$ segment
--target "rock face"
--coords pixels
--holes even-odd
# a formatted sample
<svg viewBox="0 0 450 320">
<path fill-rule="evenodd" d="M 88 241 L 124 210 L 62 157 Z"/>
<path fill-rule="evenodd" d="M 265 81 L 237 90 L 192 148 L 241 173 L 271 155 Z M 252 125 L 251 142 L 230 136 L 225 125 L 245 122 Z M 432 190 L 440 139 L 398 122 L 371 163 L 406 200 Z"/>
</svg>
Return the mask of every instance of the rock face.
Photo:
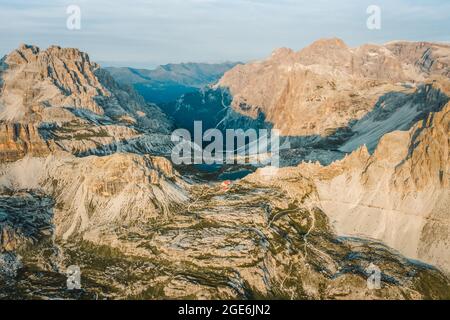
<svg viewBox="0 0 450 320">
<path fill-rule="evenodd" d="M 117 199 L 125 200 L 120 194 L 131 186 L 121 179 L 107 183 L 91 173 L 80 178 L 91 179 L 86 183 L 69 185 L 69 194 L 78 193 L 81 187 L 91 185 L 98 189 L 86 194 L 92 201 L 74 194 L 69 198 L 85 204 L 93 202 L 94 206 L 104 203 L 99 193 L 108 192 L 117 196 L 109 200 L 116 202 L 106 219 L 95 212 L 82 212 L 78 231 L 83 230 L 84 238 L 71 237 L 49 259 L 49 248 L 36 246 L 21 251 L 21 263 L 29 267 L 0 288 L 0 297 L 66 297 L 69 293 L 64 288 L 65 278 L 61 279 L 57 270 L 65 270 L 65 266 L 78 265 L 82 267 L 83 281 L 83 293 L 85 297 L 154 299 L 170 298 L 213 299 L 251 298 L 307 299 L 444 299 L 449 297 L 449 279 L 439 271 L 407 260 L 378 243 L 337 238 L 329 228 L 327 218 L 314 203 L 316 190 L 313 184 L 292 169 L 274 181 L 261 180 L 256 177 L 233 184 L 229 190 L 223 190 L 220 185 L 196 185 L 189 191 L 193 201 L 171 210 L 173 214 L 169 219 L 147 219 L 142 206 L 130 207 L 116 216 Z M 74 225 L 73 215 L 67 215 L 72 208 L 59 208 L 63 203 L 73 203 L 62 195 L 56 198 L 55 215 L 56 235 L 60 226 Z M 367 278 L 370 274 L 370 265 L 375 262 L 381 270 L 382 290 L 370 290 L 367 286 Z M 131 181 L 154 179 L 162 186 L 165 180 L 154 175 L 146 176 L 136 172 Z M 163 160 L 160 164 L 153 162 L 153 166 L 164 172 L 168 164 Z M 45 271 L 36 279 L 29 270 Z M 286 192 L 294 180 L 297 185 L 293 193 Z M 56 189 L 64 179 L 55 182 Z M 148 190 L 144 190 L 143 194 L 135 196 L 140 199 Z M 126 192 L 128 200 L 135 197 Z M 174 196 L 174 191 L 162 189 Z M 50 266 L 43 265 L 42 260 L 46 261 Z M 81 205 L 74 207 L 80 212 Z M 99 165 L 95 171 L 102 172 Z M 129 171 L 137 171 L 132 166 Z"/>
<path fill-rule="evenodd" d="M 383 46 L 373 45 L 366 45 L 356 48 L 350 48 L 342 40 L 336 39 L 318 41 L 298 52 L 287 49 L 278 49 L 266 60 L 237 66 L 226 73 L 216 86 L 228 88 L 233 98 L 232 106 L 235 111 L 255 118 L 260 111 L 265 114 L 267 120 L 285 136 L 305 136 L 318 135 L 325 136 L 339 128 L 348 126 L 351 121 L 360 119 L 372 109 L 378 99 L 387 92 L 405 92 L 405 84 L 416 83 L 433 76 L 448 76 L 449 70 L 448 58 L 450 46 L 426 43 L 391 43 Z"/>
<path fill-rule="evenodd" d="M 62 49 L 58 47 L 51 47 L 42 53 L 36 46 L 23 45 L 7 56 L 2 63 L 4 64 L 2 75 L 3 83 L 1 101 L 2 108 L 0 119 L 15 122 L 23 121 L 36 122 L 49 119 L 54 120 L 57 116 L 71 118 L 70 112 L 59 109 L 53 107 L 66 107 L 83 108 L 102 115 L 103 111 L 94 100 L 94 97 L 107 94 L 106 90 L 102 87 L 94 73 L 96 66 L 90 63 L 88 56 L 75 49 Z"/>
<path fill-rule="evenodd" d="M 28 157 L 7 166 L 3 167 L 4 174 L 0 179 L 0 187 L 7 190 L 37 190 L 51 196 L 55 202 L 53 213 L 53 222 L 56 226 L 55 234 L 58 238 L 67 239 L 71 236 L 83 234 L 90 232 L 96 234 L 104 228 L 122 226 L 129 224 L 137 224 L 154 219 L 166 219 L 170 214 L 170 208 L 187 200 L 188 196 L 184 190 L 185 184 L 173 169 L 171 163 L 165 158 L 116 153 L 110 156 L 98 157 L 76 158 L 68 154 L 62 154 L 54 154 L 45 158 L 36 158 Z"/>
<path fill-rule="evenodd" d="M 65 277 L 64 251 L 71 242 L 83 239 L 95 243 L 109 239 L 117 243 L 119 230 L 170 219 L 174 209 L 189 199 L 186 183 L 173 168 L 169 160 L 157 156 L 171 151 L 170 131 L 172 124 L 157 106 L 147 103 L 132 89 L 117 84 L 109 74 L 90 61 L 88 55 L 75 49 L 65 49 L 54 46 L 42 52 L 37 47 L 24 45 L 0 61 L 1 88 L 0 93 L 0 281 L 3 295 L 14 297 L 21 290 L 17 280 L 23 267 L 32 265 L 55 274 L 56 278 Z M 47 281 L 39 278 L 37 286 L 48 286 Z M 33 256 L 33 261 L 21 261 L 28 255 Z"/>
<path fill-rule="evenodd" d="M 447 57 L 450 47 L 431 43 L 411 43 L 399 42 L 382 45 L 366 45 L 356 48 L 350 48 L 340 39 L 318 40 L 298 53 L 285 48 L 276 50 L 267 60 L 237 66 L 226 73 L 214 87 L 183 95 L 176 102 L 166 105 L 177 127 L 192 129 L 194 121 L 202 121 L 205 128 L 218 128 L 224 130 L 228 128 L 254 129 L 267 128 L 279 129 L 284 140 L 289 140 L 290 148 L 281 152 L 281 165 L 296 165 L 302 161 L 319 161 L 325 165 L 341 158 L 365 144 L 372 153 L 384 134 L 397 130 L 409 130 L 417 121 L 425 119 L 429 113 L 441 110 L 450 98 L 436 84 L 446 80 L 448 70 Z"/>
<path fill-rule="evenodd" d="M 170 131 L 171 123 L 163 113 L 156 106 L 148 104 L 131 89 L 118 85 L 106 71 L 100 69 L 98 65 L 90 61 L 88 55 L 76 49 L 70 49 L 53 46 L 44 51 L 34 46 L 23 45 L 1 60 L 0 75 L 2 82 L 0 94 L 0 118 L 4 143 L 9 144 L 3 152 L 12 152 L 16 149 L 22 150 L 16 156 L 24 155 L 26 150 L 34 149 L 27 140 L 31 139 L 38 144 L 35 149 L 43 149 L 32 135 L 38 130 L 44 130 L 44 140 L 52 141 L 63 150 L 75 153 L 100 153 L 102 149 L 106 153 L 129 139 L 142 141 L 140 152 L 151 151 L 162 153 L 169 152 L 170 142 L 167 136 Z M 10 128 L 21 128 L 23 125 L 25 130 L 16 130 L 17 144 L 22 146 L 14 147 L 12 142 L 8 142 L 11 138 Z M 24 137 L 19 137 L 21 131 L 31 133 Z M 152 145 L 148 140 L 154 141 Z"/>
<path fill-rule="evenodd" d="M 116 223 L 118 218 L 122 222 L 167 216 L 171 203 L 180 203 L 188 198 L 183 190 L 183 182 L 166 159 L 142 155 L 150 151 L 154 154 L 170 152 L 171 144 L 169 135 L 171 124 L 167 118 L 156 106 L 145 103 L 141 97 L 131 89 L 118 85 L 109 74 L 90 61 L 88 55 L 76 49 L 67 49 L 53 46 L 44 51 L 34 46 L 23 45 L 1 60 L 1 71 L 2 87 L 0 93 L 0 162 L 2 173 L 0 187 L 4 190 L 34 190 L 50 196 L 55 202 L 53 221 L 56 226 L 55 235 L 65 239 L 72 235 L 83 233 L 93 225 L 97 226 Z M 106 157 L 89 157 L 91 154 Z"/>
<path fill-rule="evenodd" d="M 413 65 L 421 73 L 426 75 L 435 74 L 442 75 L 446 77 L 450 77 L 450 59 L 448 55 L 448 47 L 449 46 L 425 42 L 394 42 L 386 44 L 386 47 L 397 56 L 400 60 L 405 62 L 410 65 Z"/>
<path fill-rule="evenodd" d="M 23 245 L 28 243 L 33 245 L 36 244 L 45 237 L 52 234 L 52 199 L 41 193 L 13 192 L 9 192 L 1 194 L 0 209 L 0 255 L 6 252 L 13 252 Z"/>
<path fill-rule="evenodd" d="M 350 235 L 362 235 L 381 240 L 406 255 L 433 264 L 450 271 L 450 258 L 448 254 L 450 239 L 449 190 L 449 140 L 450 104 L 441 111 L 430 115 L 427 120 L 420 122 L 408 132 L 394 132 L 383 137 L 374 154 L 370 155 L 362 149 L 344 160 L 324 169 L 323 175 L 327 176 L 332 172 L 332 176 L 318 182 L 319 193 L 324 209 L 335 222 L 338 233 Z M 339 174 L 334 170 L 344 170 Z"/>
<path fill-rule="evenodd" d="M 450 272 L 449 248 L 450 238 L 449 186 L 449 142 L 450 104 L 448 103 L 441 111 L 432 113 L 424 120 L 418 122 L 408 131 L 397 131 L 384 135 L 374 153 L 370 154 L 364 145 L 343 159 L 325 167 L 317 164 L 302 163 L 297 167 L 298 172 L 314 181 L 317 189 L 317 200 L 335 228 L 337 233 L 341 235 L 362 237 L 380 240 L 399 251 L 407 257 L 424 261 L 437 266 L 446 271 Z"/>
<path fill-rule="evenodd" d="M 70 49 L 53 46 L 44 51 L 34 46 L 23 45 L 18 49 L 9 54 L 3 61 L 2 74 L 3 83 L 0 100 L 2 108 L 0 114 L 0 120 L 15 122 L 46 122 L 69 121 L 77 118 L 68 109 L 72 108 L 86 110 L 98 116 L 106 115 L 117 121 L 138 122 L 139 117 L 138 111 L 145 113 L 145 105 L 138 105 L 143 102 L 134 93 L 123 90 L 112 80 L 111 76 L 94 63 L 90 62 L 88 55 L 75 49 Z M 156 119 L 156 113 L 152 119 Z"/>
<path fill-rule="evenodd" d="M 221 129 L 231 128 L 279 127 L 286 134 L 298 135 L 299 150 L 308 142 L 312 157 L 323 153 L 350 154 L 328 166 L 306 163 L 273 171 L 263 168 L 241 180 L 222 184 L 211 178 L 206 182 L 196 174 L 181 176 L 164 155 L 172 150 L 169 138 L 171 123 L 158 107 L 146 103 L 132 90 L 121 85 L 78 50 L 52 47 L 44 51 L 32 46 L 23 46 L 0 61 L 0 236 L 0 298 L 42 298 L 227 299 L 448 299 L 450 295 L 449 226 L 449 107 L 450 85 L 447 72 L 446 45 L 397 43 L 349 49 L 340 39 L 319 41 L 298 53 L 285 49 L 277 50 L 268 61 L 237 67 L 224 76 L 219 86 L 183 96 L 176 103 L 175 121 L 186 126 L 198 117 Z M 82 290 L 66 291 L 66 268 L 73 264 L 82 270 Z M 380 271 L 381 289 L 372 291 L 366 283 L 374 268 Z M 425 265 L 408 258 L 420 259 L 433 265 Z"/>
</svg>

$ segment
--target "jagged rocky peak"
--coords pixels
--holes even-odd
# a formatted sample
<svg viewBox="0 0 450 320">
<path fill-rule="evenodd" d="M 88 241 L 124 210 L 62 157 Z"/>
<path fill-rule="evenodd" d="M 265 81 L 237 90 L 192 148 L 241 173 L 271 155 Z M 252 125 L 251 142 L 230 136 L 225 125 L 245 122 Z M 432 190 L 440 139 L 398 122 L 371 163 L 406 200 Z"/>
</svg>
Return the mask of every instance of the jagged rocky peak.
<svg viewBox="0 0 450 320">
<path fill-rule="evenodd" d="M 2 59 L 0 75 L 2 82 L 2 88 L 0 94 L 0 120 L 12 122 L 70 122 L 80 117 L 70 110 L 77 109 L 85 110 L 95 115 L 107 117 L 111 120 L 131 124 L 139 124 L 149 130 L 167 130 L 171 126 L 170 122 L 156 106 L 148 104 L 129 87 L 117 84 L 112 77 L 97 64 L 90 61 L 89 56 L 77 49 L 52 46 L 43 51 L 34 46 L 23 45 Z M 149 120 L 149 118 L 156 120 L 159 124 Z"/>
<path fill-rule="evenodd" d="M 10 65 L 12 66 L 16 65 L 20 65 L 20 64 L 29 62 L 31 60 L 36 57 L 40 50 L 37 46 L 25 44 L 24 43 L 19 46 L 19 48 L 15 50 L 8 55 L 6 56 Z"/>
<path fill-rule="evenodd" d="M 345 44 L 343 40 L 336 38 L 330 39 L 321 39 L 314 42 L 310 45 L 301 50 L 297 54 L 297 61 L 305 65 L 318 64 L 324 64 L 336 66 L 349 63 L 351 59 L 351 51 L 349 47 Z"/>
<path fill-rule="evenodd" d="M 90 62 L 88 55 L 76 49 L 52 46 L 42 52 L 37 46 L 23 45 L 5 57 L 3 64 L 7 65 L 2 73 L 3 85 L 0 100 L 1 106 L 0 119 L 10 121 L 43 121 L 60 116 L 64 117 L 63 112 L 50 112 L 49 109 L 57 107 L 70 107 L 87 109 L 97 114 L 104 114 L 103 108 L 95 101 L 95 97 L 109 95 L 108 91 L 99 81 L 94 72 L 99 68 L 97 64 Z M 70 118 L 69 114 L 65 111 L 65 116 Z"/>
<path fill-rule="evenodd" d="M 450 45 L 441 43 L 419 42 L 397 41 L 386 43 L 385 47 L 396 55 L 401 60 L 413 65 L 421 71 L 427 74 L 439 74 L 450 78 L 450 57 L 449 53 L 450 49 Z"/>
<path fill-rule="evenodd" d="M 86 62 L 90 66 L 94 67 L 98 67 L 98 65 L 90 62 L 88 54 L 85 53 L 76 48 L 62 48 L 59 46 L 53 45 L 42 52 L 39 47 L 32 45 L 25 44 L 21 44 L 18 49 L 14 50 L 7 56 L 6 63 L 11 67 L 39 60 L 44 61 L 49 61 L 49 59 L 57 57 L 63 61 L 73 61 Z"/>
<path fill-rule="evenodd" d="M 109 73 L 90 60 L 88 54 L 77 49 L 52 46 L 45 50 L 29 45 L 22 45 L 0 61 L 0 138 L 3 142 L 0 149 L 1 157 L 10 161 L 16 160 L 26 154 L 34 154 L 32 150 L 44 150 L 43 146 L 50 144 L 75 154 L 110 154 L 118 150 L 136 152 L 151 152 L 156 151 L 167 152 L 170 142 L 167 136 L 172 126 L 171 122 L 157 106 L 149 104 L 130 87 L 116 83 Z M 36 136 L 20 134 L 22 127 L 27 128 L 24 132 L 36 133 Z M 16 128 L 16 134 L 10 135 L 11 128 Z M 162 136 L 150 138 L 148 134 L 156 134 Z"/>
<path fill-rule="evenodd" d="M 339 39 L 321 40 L 298 52 L 287 49 L 277 50 L 266 60 L 235 67 L 222 78 L 218 91 L 210 87 L 199 94 L 185 95 L 176 105 L 179 117 L 190 121 L 195 108 L 214 120 L 213 127 L 219 122 L 252 129 L 266 123 L 262 114 L 285 134 L 311 135 L 311 140 L 352 123 L 338 138 L 329 140 L 325 147 L 341 153 L 352 152 L 341 161 L 325 166 L 315 163 L 279 169 L 270 177 L 264 169 L 226 186 L 214 180 L 200 181 L 194 176 L 180 176 L 167 158 L 155 156 L 154 150 L 167 148 L 169 122 L 156 107 L 145 103 L 134 91 L 125 88 L 78 50 L 51 47 L 44 51 L 32 46 L 23 46 L 1 60 L 0 129 L 0 278 L 5 274 L 12 279 L 12 292 L 25 298 L 58 297 L 61 288 L 36 277 L 36 271 L 52 280 L 59 279 L 69 265 L 83 265 L 83 290 L 100 298 L 274 298 L 304 299 L 375 298 L 449 298 L 449 277 L 434 268 L 410 261 L 378 242 L 337 236 L 348 235 L 380 240 L 409 258 L 421 259 L 446 271 L 450 270 L 448 250 L 450 224 L 448 212 L 448 147 L 450 82 L 445 77 L 445 63 L 435 68 L 430 61 L 445 61 L 445 48 L 432 49 L 432 57 L 414 49 L 391 49 L 387 46 L 371 45 L 351 49 Z M 367 269 L 375 261 L 383 273 L 383 287 L 381 291 L 367 289 Z M 8 287 L 0 286 L 0 298 L 10 295 Z M 399 82 L 426 81 L 425 85 Z M 23 257 L 23 267 L 19 265 L 18 254 Z M 255 115 L 243 120 L 241 114 Z M 234 107 L 223 111 L 232 102 Z"/>
<path fill-rule="evenodd" d="M 315 42 L 297 53 L 297 63 L 306 66 L 314 66 L 314 71 L 318 73 L 324 73 L 336 77 L 341 81 L 347 81 L 351 78 L 366 79 L 372 79 L 380 81 L 389 81 L 393 82 L 406 81 L 407 77 L 402 66 L 402 62 L 391 52 L 383 46 L 374 44 L 366 44 L 356 48 L 352 48 L 346 45 L 342 39 L 332 38 L 334 39 L 323 39 Z"/>
<path fill-rule="evenodd" d="M 268 59 L 235 67 L 226 73 L 215 87 L 228 88 L 232 97 L 232 107 L 238 113 L 255 118 L 260 111 L 266 116 L 266 120 L 286 136 L 325 136 L 343 127 L 349 127 L 352 121 L 358 121 L 371 111 L 382 96 L 396 92 L 402 94 L 412 93 L 420 83 L 428 82 L 437 77 L 448 77 L 450 70 L 448 62 L 450 47 L 446 45 L 427 43 L 392 43 L 384 45 L 368 44 L 355 48 L 348 47 L 341 39 L 323 39 L 315 42 L 309 46 L 297 52 L 283 48 L 275 51 Z"/>
<path fill-rule="evenodd" d="M 450 259 L 447 253 L 450 233 L 449 198 L 449 144 L 450 102 L 439 111 L 430 113 L 426 118 L 417 122 L 407 131 L 395 131 L 384 135 L 373 154 L 369 154 L 365 146 L 359 148 L 343 159 L 327 166 L 314 165 L 303 163 L 298 167 L 299 172 L 314 179 L 321 207 L 333 223 L 338 233 L 350 236 L 361 236 L 382 241 L 408 257 L 421 260 L 436 266 L 448 272 L 450 268 Z"/>
<path fill-rule="evenodd" d="M 292 61 L 295 59 L 295 55 L 296 55 L 295 51 L 289 48 L 283 47 L 284 48 L 279 48 L 274 50 L 271 55 L 269 59 L 284 61 Z"/>
<path fill-rule="evenodd" d="M 313 49 L 313 48 L 330 50 L 328 49 L 347 49 L 349 48 L 345 42 L 342 39 L 334 37 L 336 38 L 324 38 L 313 42 L 309 47 L 309 48 Z"/>
</svg>

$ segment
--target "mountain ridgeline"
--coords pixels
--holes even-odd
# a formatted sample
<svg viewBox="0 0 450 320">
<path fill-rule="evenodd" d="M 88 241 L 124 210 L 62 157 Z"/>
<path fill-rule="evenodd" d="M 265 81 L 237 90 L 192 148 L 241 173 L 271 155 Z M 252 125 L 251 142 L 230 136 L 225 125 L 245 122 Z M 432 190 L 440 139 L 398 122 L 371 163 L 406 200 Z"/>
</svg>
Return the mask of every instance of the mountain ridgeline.
<svg viewBox="0 0 450 320">
<path fill-rule="evenodd" d="M 124 68 L 104 70 L 80 50 L 53 46 L 45 50 L 24 44 L 0 60 L 0 298 L 38 299 L 450 299 L 450 185 L 449 154 L 450 92 L 449 45 L 423 42 L 398 42 L 349 48 L 341 39 L 324 39 L 297 52 L 279 48 L 267 59 L 246 64 L 204 65 L 187 64 L 162 66 L 152 71 Z M 174 166 L 169 156 L 173 147 L 170 136 L 175 127 L 193 130 L 193 121 L 202 119 L 204 128 L 239 129 L 276 128 L 291 145 L 281 153 L 283 167 L 268 173 L 266 168 L 251 168 L 249 175 L 225 184 L 211 176 L 199 175 L 189 166 Z M 82 290 L 66 290 L 66 269 L 74 264 L 82 269 Z M 381 289 L 371 290 L 366 284 L 374 266 L 380 270 Z"/>
<path fill-rule="evenodd" d="M 317 161 L 327 165 L 364 145 L 373 152 L 384 134 L 397 130 L 408 130 L 418 121 L 426 118 L 429 113 L 441 110 L 450 98 L 435 84 L 448 79 L 449 60 L 448 55 L 449 45 L 421 42 L 392 42 L 385 45 L 365 45 L 352 49 L 339 39 L 320 40 L 297 52 L 286 48 L 278 49 L 267 59 L 246 64 L 240 64 L 225 73 L 219 81 L 211 86 L 183 94 L 173 101 L 158 104 L 162 110 L 173 119 L 175 126 L 192 130 L 194 121 L 203 121 L 204 130 L 211 128 L 227 129 L 272 128 L 278 129 L 291 146 L 289 150 L 283 150 L 282 165 L 295 165 L 302 161 Z"/>
<path fill-rule="evenodd" d="M 141 95 L 149 102 L 160 104 L 174 101 L 183 94 L 197 91 L 198 89 L 215 83 L 222 77 L 224 73 L 239 63 L 228 62 L 219 64 L 195 63 L 187 63 L 162 65 L 153 70 L 131 68 L 125 67 L 107 67 L 105 68 L 115 79 L 119 83 L 131 85 Z"/>
</svg>

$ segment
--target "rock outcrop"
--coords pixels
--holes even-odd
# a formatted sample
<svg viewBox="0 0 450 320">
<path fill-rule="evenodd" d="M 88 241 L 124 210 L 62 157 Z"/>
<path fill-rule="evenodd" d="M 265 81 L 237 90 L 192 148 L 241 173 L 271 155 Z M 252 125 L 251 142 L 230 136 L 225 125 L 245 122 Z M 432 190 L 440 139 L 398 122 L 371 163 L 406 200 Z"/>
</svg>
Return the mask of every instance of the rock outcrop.
<svg viewBox="0 0 450 320">
<path fill-rule="evenodd" d="M 64 107 L 83 108 L 102 115 L 104 111 L 95 100 L 96 97 L 108 95 L 108 91 L 100 83 L 94 73 L 98 66 L 90 62 L 89 57 L 76 49 L 63 49 L 59 47 L 53 46 L 44 51 L 40 51 L 39 47 L 23 45 L 20 48 L 9 54 L 3 62 L 8 67 L 2 72 L 3 83 L 1 99 L 2 108 L 0 118 L 11 122 L 18 121 L 53 121 L 59 117 L 68 120 L 73 117 L 69 111 L 60 108 Z"/>
<path fill-rule="evenodd" d="M 175 104 L 179 122 L 186 121 L 187 125 L 198 116 L 211 120 L 210 126 L 221 128 L 277 127 L 283 134 L 299 136 L 300 151 L 303 141 L 326 157 L 333 153 L 348 156 L 327 166 L 312 162 L 274 170 L 263 168 L 239 181 L 220 183 L 212 175 L 196 176 L 193 168 L 181 168 L 190 175 L 181 176 L 164 155 L 172 149 L 169 137 L 171 122 L 158 107 L 146 103 L 132 90 L 116 83 L 111 76 L 78 50 L 55 47 L 42 51 L 33 46 L 23 46 L 0 60 L 0 298 L 33 298 L 250 299 L 446 299 L 450 297 L 449 147 L 450 83 L 448 79 L 448 46 L 424 43 L 391 43 L 383 46 L 367 45 L 352 50 L 339 39 L 317 41 L 298 53 L 288 49 L 277 49 L 268 60 L 236 67 L 225 75 L 217 86 L 179 99 Z M 82 290 L 66 291 L 66 268 L 72 265 L 82 267 Z M 372 291 L 366 283 L 374 267 L 380 271 L 381 289 Z"/>
<path fill-rule="evenodd" d="M 16 153 L 11 159 L 22 156 L 32 150 L 42 150 L 42 143 L 38 142 L 38 130 L 45 142 L 75 154 L 110 154 L 112 150 L 118 149 L 129 139 L 135 141 L 128 151 L 133 152 L 142 152 L 167 153 L 171 145 L 168 135 L 172 124 L 156 105 L 148 104 L 135 92 L 130 88 L 117 84 L 110 75 L 95 63 L 91 62 L 87 54 L 75 49 L 53 46 L 43 51 L 34 46 L 22 45 L 19 49 L 15 50 L 1 60 L 0 75 L 1 80 L 0 99 L 0 124 L 6 145 L 3 154 Z M 10 142 L 11 136 L 9 128 L 24 128 L 22 132 L 30 132 L 30 136 L 17 138 L 15 143 Z M 19 135 L 21 130 L 17 129 L 13 135 Z M 21 152 L 14 152 L 15 148 Z"/>
<path fill-rule="evenodd" d="M 385 45 L 366 45 L 356 48 L 350 48 L 339 38 L 318 41 L 298 52 L 287 49 L 276 50 L 268 59 L 235 67 L 224 75 L 216 86 L 228 88 L 233 99 L 232 106 L 236 112 L 256 118 L 259 112 L 265 114 L 267 120 L 285 136 L 309 136 L 316 135 L 325 136 L 339 128 L 348 126 L 351 121 L 360 119 L 372 109 L 378 99 L 388 92 L 405 92 L 405 88 L 435 76 L 448 76 L 449 70 L 448 58 L 450 46 L 426 43 L 412 43 L 398 42 Z"/>
<path fill-rule="evenodd" d="M 438 270 L 405 259 L 381 244 L 367 241 L 338 238 L 329 227 L 328 220 L 320 208 L 314 205 L 315 186 L 293 169 L 280 177 L 277 183 L 256 179 L 235 183 L 226 191 L 218 184 L 194 186 L 191 190 L 192 201 L 171 210 L 174 214 L 168 219 L 145 219 L 144 207 L 122 207 L 127 210 L 115 217 L 117 201 L 124 203 L 121 190 L 138 191 L 122 185 L 124 178 L 115 178 L 105 184 L 106 176 L 99 180 L 98 175 L 81 176 L 89 180 L 88 184 L 76 182 L 72 185 L 62 184 L 79 204 L 75 207 L 81 215 L 79 227 L 89 226 L 84 232 L 84 241 L 72 236 L 56 250 L 51 251 L 47 247 L 33 246 L 27 250 L 19 251 L 23 257 L 21 263 L 27 267 L 0 289 L 0 297 L 71 297 L 58 273 L 69 265 L 82 266 L 83 294 L 89 297 L 127 299 L 256 299 L 445 299 L 449 297 L 449 279 Z M 56 231 L 58 235 L 58 225 L 73 225 L 76 215 L 69 216 L 70 207 L 60 208 L 65 203 L 72 204 L 62 195 L 56 199 L 55 213 Z M 114 205 L 108 219 L 100 218 L 94 208 L 106 198 L 98 193 L 112 193 Z M 380 269 L 381 290 L 371 290 L 366 284 L 373 262 Z M 139 172 L 130 177 L 132 181 L 150 179 L 162 186 L 164 179 L 143 175 Z M 152 160 L 152 166 L 166 173 L 167 161 Z M 83 186 L 93 185 L 98 190 L 88 190 L 86 199 L 79 195 Z M 294 193 L 288 193 L 286 187 L 294 181 L 298 183 Z M 144 188 L 142 196 L 126 194 L 128 199 L 140 199 L 148 190 Z M 80 211 L 87 203 L 93 203 L 92 211 Z M 42 271 L 38 279 L 32 276 L 34 270 Z M 18 267 L 0 268 L 11 273 Z M 63 178 L 54 183 L 58 189 Z M 75 165 L 75 171 L 85 172 Z M 131 167 L 129 171 L 136 171 L 136 167 Z"/>
<path fill-rule="evenodd" d="M 337 233 L 341 235 L 376 239 L 385 243 L 408 257 L 426 262 L 439 267 L 446 272 L 450 271 L 449 249 L 450 239 L 449 186 L 449 144 L 450 102 L 442 110 L 431 114 L 424 120 L 420 121 L 408 131 L 395 131 L 384 135 L 374 152 L 370 154 L 364 145 L 343 159 L 328 166 L 322 166 L 317 163 L 302 163 L 293 171 L 312 180 L 317 190 L 317 201 L 322 209 L 329 218 Z M 288 192 L 292 192 L 302 184 L 300 179 L 290 186 L 286 186 Z M 286 171 L 291 169 L 280 169 L 282 175 Z M 276 182 L 280 177 L 274 176 Z"/>
<path fill-rule="evenodd" d="M 96 234 L 104 228 L 124 227 L 131 224 L 147 223 L 153 219 L 167 219 L 173 207 L 180 204 L 188 199 L 188 195 L 185 190 L 186 184 L 173 169 L 171 163 L 165 158 L 116 153 L 110 156 L 98 157 L 77 158 L 67 153 L 54 153 L 45 158 L 28 157 L 2 167 L 3 174 L 0 178 L 0 184 L 1 190 L 34 190 L 47 195 L 54 199 L 53 220 L 56 238 L 67 239 L 71 236 L 81 236 L 87 233 Z"/>
<path fill-rule="evenodd" d="M 44 141 L 39 134 L 38 129 L 34 124 L 26 124 L 16 123 L 10 124 L 4 123 L 6 124 L 0 124 L 0 163 L 7 162 L 13 162 L 24 157 L 25 155 L 42 156 L 47 156 L 50 152 L 49 144 Z"/>
</svg>

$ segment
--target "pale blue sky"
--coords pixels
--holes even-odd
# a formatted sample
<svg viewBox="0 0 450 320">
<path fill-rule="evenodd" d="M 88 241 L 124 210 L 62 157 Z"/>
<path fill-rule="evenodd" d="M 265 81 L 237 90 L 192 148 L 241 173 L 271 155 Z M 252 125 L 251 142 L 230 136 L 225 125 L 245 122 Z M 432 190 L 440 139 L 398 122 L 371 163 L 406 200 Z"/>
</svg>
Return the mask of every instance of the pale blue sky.
<svg viewBox="0 0 450 320">
<path fill-rule="evenodd" d="M 393 40 L 405 40 L 450 41 L 450 0 L 307 0 L 86 0 L 0 0 L 0 56 L 8 53 L 22 43 L 35 44 L 44 48 L 52 44 L 79 48 L 89 53 L 93 60 L 109 64 L 140 67 L 148 67 L 171 62 L 205 62 L 246 61 L 267 56 L 274 48 L 286 46 L 297 50 L 319 38 L 328 37 L 339 37 L 352 47 L 367 42 L 381 43 Z M 66 7 L 72 3 L 80 6 L 82 15 L 81 30 L 69 31 L 66 27 Z M 366 27 L 366 8 L 372 4 L 379 5 L 382 10 L 382 29 L 370 31 Z"/>
</svg>

